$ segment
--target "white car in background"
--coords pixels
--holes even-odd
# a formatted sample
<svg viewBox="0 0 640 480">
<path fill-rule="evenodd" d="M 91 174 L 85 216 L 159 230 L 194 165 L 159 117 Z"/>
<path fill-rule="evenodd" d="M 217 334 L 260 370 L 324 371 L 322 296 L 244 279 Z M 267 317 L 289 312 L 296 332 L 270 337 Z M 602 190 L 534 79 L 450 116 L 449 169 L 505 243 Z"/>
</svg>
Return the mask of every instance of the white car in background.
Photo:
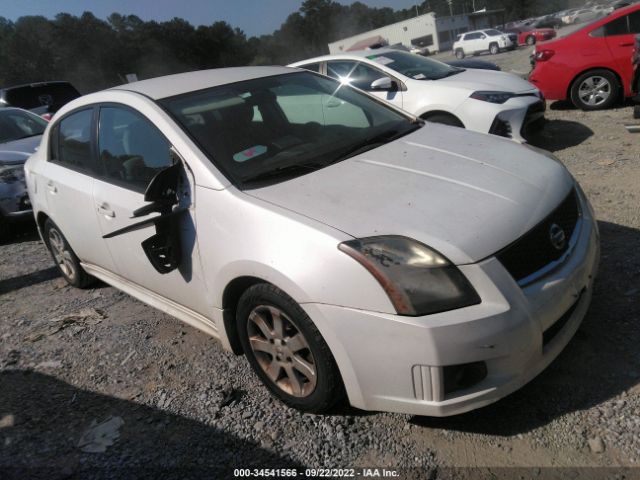
<svg viewBox="0 0 640 480">
<path fill-rule="evenodd" d="M 439 61 L 391 49 L 377 49 L 314 58 L 294 63 L 290 65 L 324 74 L 365 91 L 425 120 L 510 138 L 519 142 L 526 142 L 528 135 L 543 123 L 546 105 L 540 91 L 530 83 L 515 75 L 505 72 L 452 67 Z"/>
<path fill-rule="evenodd" d="M 256 375 L 274 395 L 293 407 L 314 412 L 327 411 L 345 396 L 356 408 L 441 416 L 461 413 L 493 402 L 521 387 L 544 369 L 562 351 L 580 325 L 590 302 L 599 254 L 597 224 L 586 197 L 567 169 L 552 154 L 499 138 L 427 123 L 370 96 L 325 76 L 283 67 L 246 67 L 186 73 L 142 81 L 87 95 L 62 107 L 47 128 L 40 149 L 26 162 L 25 175 L 39 230 L 66 280 L 74 286 L 88 286 L 92 275 L 220 339 L 227 349 L 245 354 Z"/>
<path fill-rule="evenodd" d="M 495 29 L 487 29 L 473 31 L 458 35 L 452 49 L 455 55 L 459 59 L 463 59 L 467 55 L 472 55 L 487 52 L 493 55 L 497 54 L 501 51 L 517 48 L 517 41 L 515 44 L 508 35 Z"/>
</svg>

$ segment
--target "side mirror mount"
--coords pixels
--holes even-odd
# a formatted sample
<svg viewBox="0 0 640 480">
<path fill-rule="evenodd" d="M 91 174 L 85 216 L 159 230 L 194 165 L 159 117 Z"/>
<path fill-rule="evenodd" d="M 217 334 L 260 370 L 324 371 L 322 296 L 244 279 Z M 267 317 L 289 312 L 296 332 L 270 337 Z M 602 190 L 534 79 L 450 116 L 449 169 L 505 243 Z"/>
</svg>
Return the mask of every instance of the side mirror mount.
<svg viewBox="0 0 640 480">
<path fill-rule="evenodd" d="M 144 196 L 144 200 L 151 203 L 141 207 L 133 211 L 132 218 L 135 218 L 148 215 L 154 212 L 158 212 L 164 214 L 170 212 L 173 206 L 178 203 L 177 193 L 179 183 L 181 176 L 181 169 L 182 167 L 180 163 L 173 163 L 175 164 L 157 173 L 152 179 L 147 187 Z"/>
<path fill-rule="evenodd" d="M 374 91 L 392 91 L 397 89 L 397 85 L 391 78 L 387 77 L 382 77 L 372 82 L 370 88 Z"/>
</svg>

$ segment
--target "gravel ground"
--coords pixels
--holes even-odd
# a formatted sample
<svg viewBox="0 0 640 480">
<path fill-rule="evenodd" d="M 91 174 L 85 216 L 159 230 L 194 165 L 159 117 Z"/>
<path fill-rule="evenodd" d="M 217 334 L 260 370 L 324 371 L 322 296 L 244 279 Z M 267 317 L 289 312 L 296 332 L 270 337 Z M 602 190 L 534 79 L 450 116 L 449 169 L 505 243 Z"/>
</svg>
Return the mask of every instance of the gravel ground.
<svg viewBox="0 0 640 480">
<path fill-rule="evenodd" d="M 0 478 L 159 478 L 215 478 L 231 478 L 234 467 L 403 467 L 420 478 L 573 478 L 602 473 L 602 478 L 616 478 L 613 471 L 590 467 L 633 467 L 640 464 L 640 208 L 640 137 L 635 138 L 622 128 L 633 116 L 630 105 L 603 112 L 583 113 L 556 102 L 546 113 L 549 121 L 534 143 L 555 152 L 581 183 L 597 210 L 602 236 L 602 262 L 591 309 L 572 343 L 544 373 L 519 391 L 489 407 L 457 417 L 440 419 L 355 411 L 347 408 L 333 415 L 318 416 L 298 413 L 271 399 L 243 359 L 224 352 L 215 340 L 105 285 L 83 291 L 66 286 L 32 228 L 28 226 L 0 247 Z M 640 468 L 615 474 L 620 478 L 640 478 Z M 514 65 L 525 56 L 522 49 L 510 54 Z"/>
</svg>

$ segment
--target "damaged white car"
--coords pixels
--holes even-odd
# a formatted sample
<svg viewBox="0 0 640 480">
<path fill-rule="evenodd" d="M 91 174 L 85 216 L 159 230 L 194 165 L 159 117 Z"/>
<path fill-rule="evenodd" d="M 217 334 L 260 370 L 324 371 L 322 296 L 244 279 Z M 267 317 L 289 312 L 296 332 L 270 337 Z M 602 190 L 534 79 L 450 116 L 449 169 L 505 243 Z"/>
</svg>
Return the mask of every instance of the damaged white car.
<svg viewBox="0 0 640 480">
<path fill-rule="evenodd" d="M 83 97 L 63 107 L 46 130 L 40 150 L 26 162 L 26 178 L 39 229 L 63 275 L 72 285 L 86 286 L 94 276 L 220 339 L 225 348 L 246 356 L 256 374 L 273 394 L 291 406 L 313 412 L 327 411 L 344 397 L 357 408 L 440 416 L 457 414 L 494 402 L 531 380 L 557 356 L 577 330 L 590 302 L 599 255 L 599 239 L 594 215 L 584 193 L 563 165 L 549 154 L 504 139 L 421 121 L 352 87 L 314 73 L 279 67 L 249 67 L 195 72 L 137 82 Z"/>
</svg>

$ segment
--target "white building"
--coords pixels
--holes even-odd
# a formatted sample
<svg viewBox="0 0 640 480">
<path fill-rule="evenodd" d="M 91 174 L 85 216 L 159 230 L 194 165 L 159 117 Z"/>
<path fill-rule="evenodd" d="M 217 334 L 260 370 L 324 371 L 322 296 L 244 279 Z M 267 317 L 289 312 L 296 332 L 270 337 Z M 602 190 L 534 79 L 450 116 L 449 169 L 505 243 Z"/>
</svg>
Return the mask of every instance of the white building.
<svg viewBox="0 0 640 480">
<path fill-rule="evenodd" d="M 363 33 L 328 44 L 330 54 L 363 49 L 375 44 L 383 44 L 394 45 L 400 43 L 409 48 L 416 47 L 428 49 L 430 53 L 450 50 L 457 35 L 473 29 L 486 28 L 500 23 L 504 23 L 503 16 L 504 11 L 499 10 L 442 17 L 438 17 L 432 12 Z"/>
</svg>

